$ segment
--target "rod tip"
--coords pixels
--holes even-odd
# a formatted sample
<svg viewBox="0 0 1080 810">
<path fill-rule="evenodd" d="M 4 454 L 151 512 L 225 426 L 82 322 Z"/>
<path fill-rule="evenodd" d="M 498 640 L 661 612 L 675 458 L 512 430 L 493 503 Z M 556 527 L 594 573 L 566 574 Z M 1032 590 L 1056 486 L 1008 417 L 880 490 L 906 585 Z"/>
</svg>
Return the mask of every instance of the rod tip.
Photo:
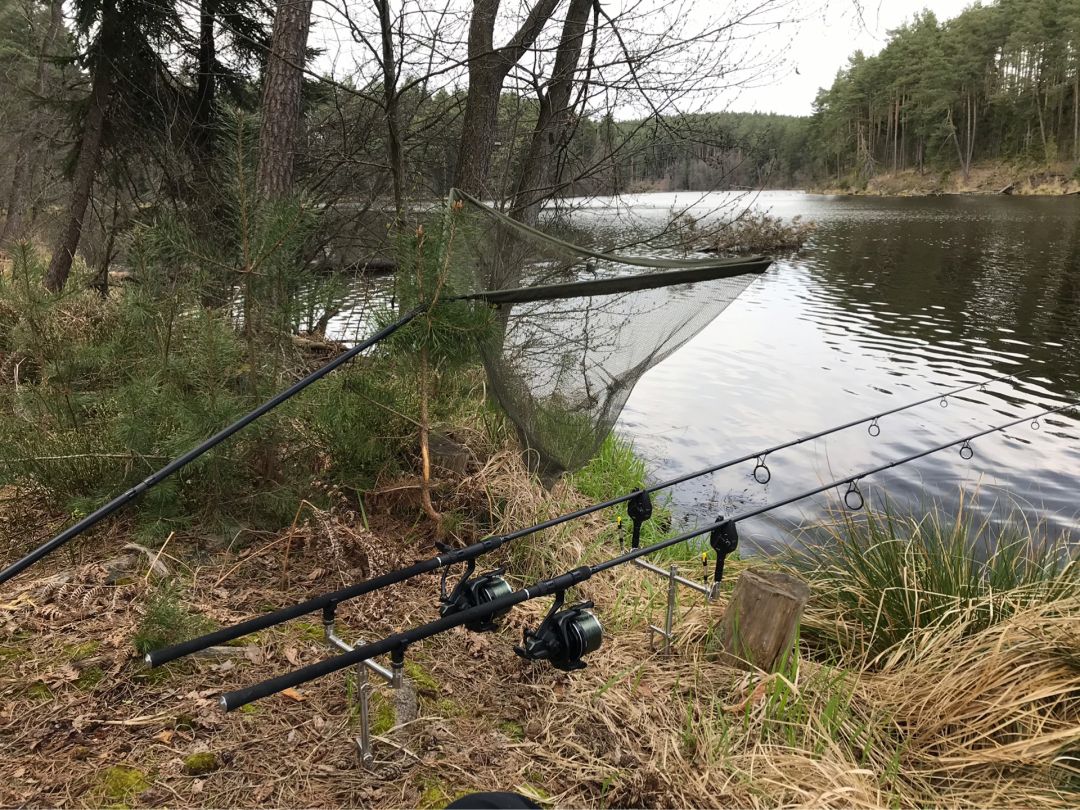
<svg viewBox="0 0 1080 810">
<path fill-rule="evenodd" d="M 223 711 L 228 712 L 230 708 L 228 699 L 226 695 L 219 696 L 218 702 L 220 707 Z"/>
<path fill-rule="evenodd" d="M 151 653 L 146 653 L 143 658 L 145 663 L 148 667 L 153 668 L 154 666 L 154 661 L 153 657 Z"/>
</svg>

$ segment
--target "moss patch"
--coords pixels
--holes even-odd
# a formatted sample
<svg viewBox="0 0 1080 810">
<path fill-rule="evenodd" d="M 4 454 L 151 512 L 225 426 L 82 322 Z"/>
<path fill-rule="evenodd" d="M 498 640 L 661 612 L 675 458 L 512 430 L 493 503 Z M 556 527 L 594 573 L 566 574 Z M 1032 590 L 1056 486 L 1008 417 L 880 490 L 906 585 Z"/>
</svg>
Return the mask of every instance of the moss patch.
<svg viewBox="0 0 1080 810">
<path fill-rule="evenodd" d="M 220 767 L 220 763 L 216 754 L 208 751 L 195 753 L 186 757 L 183 762 L 183 771 L 186 775 L 193 776 L 197 776 L 204 775 L 216 770 Z"/>
<path fill-rule="evenodd" d="M 404 667 L 405 673 L 413 683 L 418 692 L 425 692 L 435 694 L 440 690 L 437 682 L 431 674 L 421 665 L 414 661 L 406 661 Z"/>
<path fill-rule="evenodd" d="M 7 645 L 0 645 L 0 661 L 11 660 L 18 660 L 24 658 L 30 657 L 30 651 L 24 648 Z"/>
<path fill-rule="evenodd" d="M 64 655 L 74 661 L 79 661 L 90 657 L 96 653 L 101 647 L 101 642 L 92 640 L 80 643 L 64 645 L 62 649 Z"/>
<path fill-rule="evenodd" d="M 305 621 L 298 621 L 293 624 L 292 630 L 295 634 L 306 640 L 321 641 L 325 641 L 325 631 L 323 625 Z"/>
<path fill-rule="evenodd" d="M 390 731 L 396 724 L 396 714 L 392 703 L 377 693 L 372 693 L 370 703 L 371 713 L 370 730 L 373 735 L 383 735 Z"/>
<path fill-rule="evenodd" d="M 555 803 L 553 797 L 549 792 L 532 782 L 526 782 L 516 787 L 516 791 L 532 799 L 537 803 L 546 806 L 553 806 Z"/>
<path fill-rule="evenodd" d="M 53 694 L 47 685 L 41 682 L 36 682 L 26 687 L 26 693 L 32 700 L 44 702 L 53 699 Z"/>
<path fill-rule="evenodd" d="M 427 810 L 433 810 L 436 808 L 445 808 L 453 799 L 452 795 L 442 783 L 432 779 L 423 781 L 421 794 L 418 800 L 418 807 Z"/>
<path fill-rule="evenodd" d="M 126 766 L 112 766 L 101 772 L 99 790 L 101 796 L 108 801 L 123 803 L 128 803 L 149 787 L 150 782 L 147 776 L 137 768 Z"/>
<path fill-rule="evenodd" d="M 519 722 L 508 720 L 498 722 L 498 729 L 504 734 L 511 739 L 517 741 L 523 740 L 525 736 L 524 727 Z"/>
<path fill-rule="evenodd" d="M 97 667 L 89 667 L 81 672 L 75 683 L 76 688 L 85 691 L 89 691 L 98 685 L 103 679 L 105 674 L 103 670 Z"/>
<path fill-rule="evenodd" d="M 433 702 L 432 707 L 437 714 L 444 718 L 450 718 L 464 716 L 466 712 L 465 708 L 458 702 L 448 698 L 443 698 Z"/>
<path fill-rule="evenodd" d="M 182 713 L 177 715 L 174 721 L 174 728 L 177 730 L 192 730 L 195 728 L 196 718 L 192 714 Z"/>
</svg>

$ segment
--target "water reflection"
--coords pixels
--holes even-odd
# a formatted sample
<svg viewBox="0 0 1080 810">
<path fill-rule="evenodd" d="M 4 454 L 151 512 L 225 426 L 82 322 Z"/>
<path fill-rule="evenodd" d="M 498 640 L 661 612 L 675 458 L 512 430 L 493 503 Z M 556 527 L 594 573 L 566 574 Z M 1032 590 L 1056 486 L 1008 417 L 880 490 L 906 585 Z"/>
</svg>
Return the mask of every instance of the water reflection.
<svg viewBox="0 0 1080 810">
<path fill-rule="evenodd" d="M 673 492 L 674 508 L 690 522 L 780 498 L 1008 419 L 1080 398 L 1080 203 L 1072 199 L 955 198 L 910 199 L 826 198 L 790 193 L 763 194 L 755 203 L 781 216 L 803 215 L 820 223 L 812 243 L 797 261 L 782 263 L 754 285 L 709 328 L 640 382 L 623 413 L 620 428 L 650 460 L 656 477 L 674 475 L 933 392 L 1010 372 L 1022 374 L 1022 384 L 992 384 L 986 392 L 967 392 L 945 409 L 933 404 L 883 420 L 881 437 L 873 439 L 860 427 L 771 458 L 774 480 L 764 488 L 750 478 L 751 464 Z M 1017 511 L 1032 522 L 1045 521 L 1055 530 L 1079 528 L 1080 424 L 1073 416 L 1052 417 L 1037 434 L 1025 425 L 976 442 L 971 461 L 950 450 L 875 478 L 870 489 L 877 504 L 887 495 L 893 508 L 915 508 L 933 502 L 956 508 L 962 487 L 968 489 L 971 509 L 994 521 Z M 823 518 L 830 501 L 820 498 L 782 509 L 745 526 L 763 546 L 787 541 L 792 524 Z M 649 208 L 637 209 L 637 222 L 619 227 L 648 227 L 680 203 L 671 195 L 655 195 Z M 597 229 L 604 218 L 583 211 Z"/>
</svg>

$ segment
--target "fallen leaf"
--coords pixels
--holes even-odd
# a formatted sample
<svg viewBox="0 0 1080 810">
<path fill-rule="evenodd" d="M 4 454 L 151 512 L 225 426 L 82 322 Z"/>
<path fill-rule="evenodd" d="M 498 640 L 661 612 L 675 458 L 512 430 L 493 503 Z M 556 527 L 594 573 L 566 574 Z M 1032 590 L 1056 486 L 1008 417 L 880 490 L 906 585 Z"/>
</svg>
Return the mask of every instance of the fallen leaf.
<svg viewBox="0 0 1080 810">
<path fill-rule="evenodd" d="M 280 692 L 283 696 L 287 697 L 296 702 L 303 702 L 307 699 L 295 689 L 290 687 L 285 689 Z"/>
<path fill-rule="evenodd" d="M 175 731 L 171 730 L 164 730 L 153 736 L 153 739 L 157 740 L 165 744 L 169 744 L 175 736 Z"/>
<path fill-rule="evenodd" d="M 284 651 L 284 656 L 289 663 L 294 666 L 300 666 L 300 657 L 298 652 L 295 648 L 287 647 Z"/>
</svg>

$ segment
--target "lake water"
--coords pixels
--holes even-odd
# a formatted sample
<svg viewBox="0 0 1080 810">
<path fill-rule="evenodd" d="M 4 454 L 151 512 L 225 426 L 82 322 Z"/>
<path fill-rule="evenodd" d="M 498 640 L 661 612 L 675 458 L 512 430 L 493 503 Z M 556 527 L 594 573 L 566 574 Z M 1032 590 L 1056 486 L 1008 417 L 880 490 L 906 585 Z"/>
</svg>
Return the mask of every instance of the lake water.
<svg viewBox="0 0 1080 810">
<path fill-rule="evenodd" d="M 968 383 L 1012 373 L 1023 378 L 1019 383 L 1002 382 L 955 397 L 945 409 L 935 402 L 883 419 L 877 439 L 863 425 L 769 457 L 772 480 L 764 487 L 752 479 L 753 462 L 679 487 L 671 494 L 676 512 L 691 523 L 774 501 L 999 423 L 1080 399 L 1080 200 L 1073 198 L 950 197 L 885 199 L 770 192 L 739 201 L 787 218 L 800 215 L 819 224 L 814 237 L 797 259 L 780 261 L 686 346 L 644 376 L 630 397 L 617 428 L 648 460 L 654 478 L 664 479 Z M 1080 529 L 1080 421 L 1071 415 L 1044 419 L 1038 432 L 1026 424 L 973 442 L 974 456 L 965 461 L 954 448 L 863 481 L 862 489 L 879 506 L 885 495 L 897 511 L 937 504 L 954 511 L 964 497 L 973 512 L 994 521 L 1019 514 L 1056 532 Z M 722 195 L 658 194 L 625 199 L 617 209 L 598 201 L 575 216 L 576 224 L 633 233 L 665 221 L 674 207 L 702 214 L 730 200 Z M 766 547 L 788 540 L 792 527 L 825 518 L 840 500 L 837 494 L 806 500 L 741 524 L 741 534 Z"/>
<path fill-rule="evenodd" d="M 752 479 L 753 462 L 679 486 L 670 495 L 679 520 L 690 525 L 782 499 L 993 425 L 1080 399 L 1080 198 L 951 197 L 913 198 L 830 197 L 791 192 L 767 192 L 756 196 L 657 194 L 591 201 L 572 214 L 573 225 L 593 231 L 608 245 L 656 230 L 676 208 L 699 216 L 749 205 L 785 218 L 799 215 L 818 224 L 817 231 L 797 259 L 780 260 L 695 338 L 639 380 L 616 427 L 647 460 L 654 480 L 666 479 L 959 386 L 1012 373 L 1022 378 L 957 395 L 944 409 L 936 401 L 881 420 L 881 435 L 871 438 L 864 425 L 769 456 L 772 480 L 765 486 Z M 970 461 L 950 449 L 862 481 L 867 500 L 902 511 L 937 504 L 954 512 L 963 498 L 973 514 L 995 522 L 1015 515 L 1046 526 L 1051 534 L 1080 529 L 1080 418 L 1054 415 L 1035 431 L 1027 423 L 977 440 Z M 788 542 L 798 525 L 828 519 L 842 492 L 804 500 L 739 524 L 741 537 L 765 548 Z M 347 310 L 332 322 L 330 331 L 346 338 L 364 332 L 373 298 L 365 306 Z"/>
</svg>

